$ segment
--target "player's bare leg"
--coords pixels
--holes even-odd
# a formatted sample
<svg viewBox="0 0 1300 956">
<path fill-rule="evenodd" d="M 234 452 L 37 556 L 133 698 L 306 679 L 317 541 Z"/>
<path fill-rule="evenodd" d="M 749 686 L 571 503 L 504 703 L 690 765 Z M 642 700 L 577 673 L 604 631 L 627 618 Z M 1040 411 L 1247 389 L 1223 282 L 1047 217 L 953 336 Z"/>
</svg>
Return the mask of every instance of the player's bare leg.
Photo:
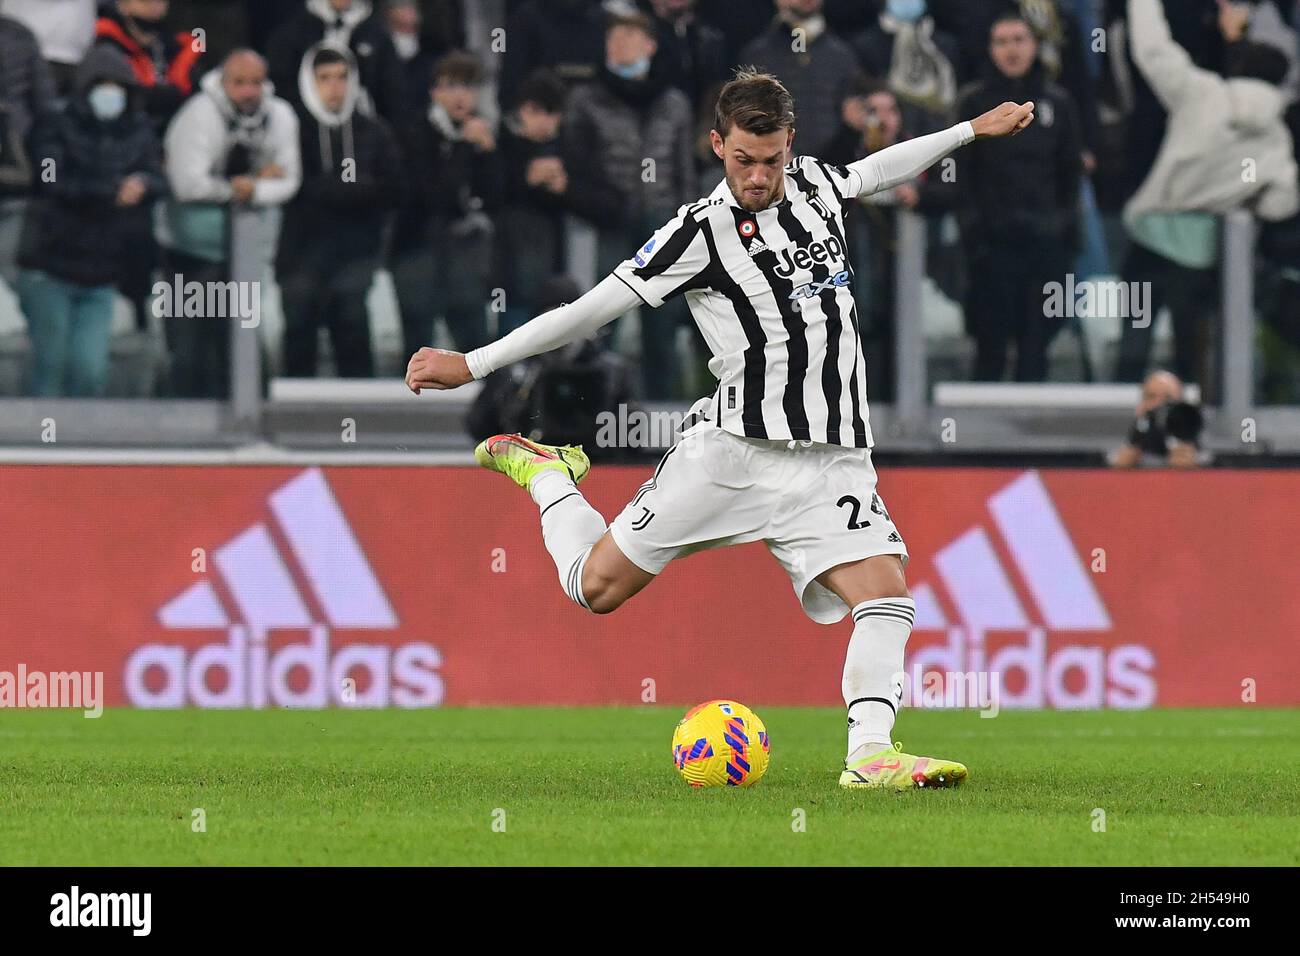
<svg viewBox="0 0 1300 956">
<path fill-rule="evenodd" d="M 605 519 L 586 501 L 577 487 L 590 471 L 590 463 L 580 447 L 547 445 L 515 435 L 496 435 L 482 442 L 475 450 L 476 460 L 485 467 L 505 474 L 528 491 L 540 510 L 544 542 L 555 563 L 564 590 L 573 601 L 599 615 L 614 611 L 655 577 L 627 559 L 607 532 Z"/>
<path fill-rule="evenodd" d="M 636 565 L 625 556 L 610 534 L 606 532 L 592 548 L 583 568 L 582 581 L 582 591 L 589 607 L 594 613 L 603 614 L 612 612 L 650 583 L 655 576 Z"/>
<path fill-rule="evenodd" d="M 903 789 L 956 786 L 967 777 L 967 768 L 956 762 L 907 754 L 892 742 L 892 729 L 902 699 L 905 645 L 914 623 L 915 606 L 908 593 L 901 559 L 894 555 L 881 555 L 833 567 L 816 579 L 852 609 L 854 629 L 846 657 L 842 690 L 849 717 L 848 746 L 845 769 L 840 778 L 841 787 Z"/>
</svg>

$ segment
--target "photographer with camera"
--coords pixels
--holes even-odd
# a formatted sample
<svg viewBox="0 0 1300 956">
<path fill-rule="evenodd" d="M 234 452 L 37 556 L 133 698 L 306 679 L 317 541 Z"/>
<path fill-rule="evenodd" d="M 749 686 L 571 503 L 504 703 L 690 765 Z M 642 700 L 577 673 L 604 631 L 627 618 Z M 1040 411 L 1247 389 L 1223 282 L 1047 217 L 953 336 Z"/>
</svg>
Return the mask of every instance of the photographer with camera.
<svg viewBox="0 0 1300 956">
<path fill-rule="evenodd" d="M 1149 375 L 1144 381 L 1134 423 L 1130 430 L 1126 444 L 1109 455 L 1108 462 L 1113 468 L 1125 469 L 1167 466 L 1177 468 L 1193 468 L 1208 462 L 1199 448 L 1199 439 L 1203 426 L 1202 414 L 1198 407 L 1183 400 L 1183 384 L 1177 376 L 1167 371 L 1157 371 Z"/>
</svg>

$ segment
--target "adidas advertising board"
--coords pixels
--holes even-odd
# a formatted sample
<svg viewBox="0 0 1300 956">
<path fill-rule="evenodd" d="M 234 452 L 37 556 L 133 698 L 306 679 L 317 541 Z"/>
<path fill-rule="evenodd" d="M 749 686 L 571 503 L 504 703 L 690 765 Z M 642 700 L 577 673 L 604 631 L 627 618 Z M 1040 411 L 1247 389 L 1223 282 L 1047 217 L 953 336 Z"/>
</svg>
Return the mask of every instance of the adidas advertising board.
<svg viewBox="0 0 1300 956">
<path fill-rule="evenodd" d="M 821 627 L 805 617 L 784 573 L 760 543 L 695 555 L 671 565 L 654 585 L 610 618 L 592 616 L 565 599 L 536 530 L 536 506 L 470 468 L 116 467 L 0 467 L 0 534 L 39 544 L 0 552 L 0 673 L 103 672 L 103 706 L 159 708 L 383 707 L 638 703 L 649 675 L 661 704 L 706 699 L 724 684 L 730 694 L 775 705 L 836 705 L 849 622 Z M 1095 470 L 882 469 L 880 489 L 913 555 L 907 575 L 916 606 L 916 627 L 907 646 L 905 706 L 982 708 L 992 686 L 1000 708 L 1113 709 L 1300 704 L 1299 604 L 1274 583 L 1300 535 L 1292 474 L 1281 470 L 1119 474 Z M 598 468 L 582 490 L 607 517 L 617 513 L 647 476 L 642 467 Z M 1174 560 L 1166 544 L 1175 534 L 1181 545 Z"/>
</svg>

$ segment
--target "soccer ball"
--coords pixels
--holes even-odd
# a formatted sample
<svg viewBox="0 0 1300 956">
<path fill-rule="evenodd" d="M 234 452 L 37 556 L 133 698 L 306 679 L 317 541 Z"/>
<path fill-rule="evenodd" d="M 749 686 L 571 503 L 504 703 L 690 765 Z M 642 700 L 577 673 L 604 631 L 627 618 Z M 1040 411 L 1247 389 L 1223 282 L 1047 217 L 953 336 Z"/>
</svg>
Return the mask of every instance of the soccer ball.
<svg viewBox="0 0 1300 956">
<path fill-rule="evenodd" d="M 728 786 L 751 786 L 763 776 L 769 763 L 770 743 L 764 724 L 750 709 L 734 700 L 712 700 L 690 709 L 677 725 L 673 737 L 673 762 L 681 777 L 693 787 Z"/>
</svg>

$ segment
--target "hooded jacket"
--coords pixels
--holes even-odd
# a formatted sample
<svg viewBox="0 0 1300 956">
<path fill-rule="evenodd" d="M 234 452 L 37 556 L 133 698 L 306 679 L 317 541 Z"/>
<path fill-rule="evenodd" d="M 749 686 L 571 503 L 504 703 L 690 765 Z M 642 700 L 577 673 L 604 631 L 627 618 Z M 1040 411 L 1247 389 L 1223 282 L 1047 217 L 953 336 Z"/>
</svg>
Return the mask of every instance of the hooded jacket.
<svg viewBox="0 0 1300 956">
<path fill-rule="evenodd" d="M 152 44 L 147 47 L 140 45 L 132 35 L 122 14 L 114 10 L 98 18 L 95 31 L 96 45 L 114 50 L 124 57 L 140 87 L 145 110 L 161 130 L 194 90 L 202 53 L 195 46 L 193 37 L 187 32 L 168 35 L 160 31 Z"/>
<path fill-rule="evenodd" d="M 1281 88 L 1254 78 L 1228 78 L 1196 66 L 1186 51 L 1173 40 L 1159 0 L 1129 0 L 1130 42 L 1134 59 L 1168 113 L 1166 133 L 1153 167 L 1124 210 L 1124 220 L 1131 233 L 1137 219 L 1147 213 L 1195 211 L 1221 213 L 1246 205 L 1265 220 L 1279 221 L 1300 211 L 1300 192 L 1294 144 L 1285 122 L 1286 101 Z"/>
<path fill-rule="evenodd" d="M 356 58 L 361 86 L 373 111 L 394 123 L 399 118 L 405 95 L 405 80 L 402 62 L 371 0 L 355 0 L 347 11 L 340 13 L 334 11 L 328 0 L 306 0 L 305 4 L 279 27 L 268 41 L 267 58 L 270 65 L 270 78 L 286 98 L 298 105 L 297 72 L 305 54 L 318 43 L 328 42 L 336 46 L 346 46 Z"/>
<path fill-rule="evenodd" d="M 286 208 L 276 267 L 283 273 L 300 268 L 332 269 L 347 261 L 380 256 L 384 225 L 401 198 L 402 169 L 395 138 L 384 121 L 364 115 L 356 109 L 362 94 L 355 60 L 346 48 L 323 43 L 310 47 L 301 62 L 298 80 L 300 135 L 303 176 L 303 187 Z M 327 110 L 318 95 L 312 63 L 319 50 L 328 47 L 336 50 L 348 59 L 348 89 L 342 108 L 336 114 Z"/>
<path fill-rule="evenodd" d="M 239 114 L 221 86 L 221 70 L 214 70 L 202 77 L 199 93 L 188 100 L 169 125 L 164 142 L 167 157 L 166 170 L 173 194 L 158 229 L 159 242 L 166 247 L 215 263 L 226 260 L 226 208 L 232 197 L 230 161 L 237 148 L 247 159 L 252 173 L 273 162 L 286 173 L 282 178 L 256 179 L 252 203 L 256 206 L 270 207 L 284 204 L 299 190 L 301 179 L 298 120 L 291 106 L 275 96 L 273 84 L 265 83 L 260 107 L 251 114 Z"/>
<path fill-rule="evenodd" d="M 1035 123 L 1018 135 L 973 143 L 957 159 L 957 181 L 961 188 L 962 221 L 968 244 L 973 241 L 1007 244 L 1041 241 L 1063 244 L 1072 249 L 1077 243 L 1083 147 L 1079 121 L 1072 99 L 1064 89 L 1047 81 L 1043 66 L 1037 61 L 1028 74 L 1015 80 L 1003 74 L 989 61 L 984 80 L 965 89 L 959 99 L 958 115 L 975 117 L 1007 101 L 1024 102 L 1032 99 L 1036 103 Z"/>
<path fill-rule="evenodd" d="M 61 112 L 48 114 L 36 123 L 31 139 L 34 155 L 56 172 L 52 177 L 36 175 L 33 186 L 34 198 L 26 218 L 18 256 L 19 264 L 86 287 L 110 284 L 119 277 L 129 242 L 149 215 L 150 200 L 166 193 L 159 144 L 150 122 L 136 104 L 134 78 L 118 56 L 106 51 L 92 49 L 77 69 L 74 93 Z M 100 121 L 91 110 L 86 97 L 91 88 L 103 81 L 110 81 L 128 89 L 128 106 L 121 116 L 111 121 Z M 145 199 L 131 208 L 119 207 L 115 201 L 123 179 L 133 174 L 142 178 L 147 188 Z"/>
</svg>

